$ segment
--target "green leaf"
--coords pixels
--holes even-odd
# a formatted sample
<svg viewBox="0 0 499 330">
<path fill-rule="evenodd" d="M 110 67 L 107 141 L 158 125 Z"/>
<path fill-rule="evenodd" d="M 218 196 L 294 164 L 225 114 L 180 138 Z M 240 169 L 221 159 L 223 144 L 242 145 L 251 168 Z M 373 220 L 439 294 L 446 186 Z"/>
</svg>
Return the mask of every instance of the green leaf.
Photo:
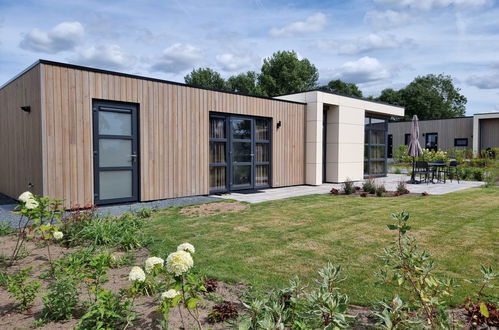
<svg viewBox="0 0 499 330">
<path fill-rule="evenodd" d="M 489 312 L 487 307 L 485 303 L 483 302 L 481 302 L 480 305 L 480 311 L 482 315 L 486 318 L 489 318 Z"/>
<path fill-rule="evenodd" d="M 399 227 L 398 226 L 393 224 L 391 224 L 387 225 L 388 229 L 391 230 L 395 230 Z"/>
<path fill-rule="evenodd" d="M 195 298 L 188 298 L 186 302 L 186 306 L 188 309 L 192 309 L 196 308 L 197 304 L 197 300 L 199 299 Z"/>
</svg>

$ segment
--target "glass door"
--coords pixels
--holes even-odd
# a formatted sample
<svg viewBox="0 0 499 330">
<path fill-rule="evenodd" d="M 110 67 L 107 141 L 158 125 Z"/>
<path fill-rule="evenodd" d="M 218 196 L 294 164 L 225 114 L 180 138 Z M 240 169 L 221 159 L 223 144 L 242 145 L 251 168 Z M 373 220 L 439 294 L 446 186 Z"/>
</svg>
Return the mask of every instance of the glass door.
<svg viewBox="0 0 499 330">
<path fill-rule="evenodd" d="M 137 107 L 133 104 L 99 101 L 95 101 L 93 105 L 94 143 L 94 196 L 95 204 L 103 204 L 125 202 L 133 202 L 138 200 L 138 160 L 137 127 Z"/>
<path fill-rule="evenodd" d="M 231 190 L 251 189 L 254 187 L 254 168 L 253 133 L 253 120 L 248 118 L 232 117 L 230 119 L 231 144 L 230 153 L 231 158 L 232 174 L 230 182 L 230 186 Z"/>
</svg>

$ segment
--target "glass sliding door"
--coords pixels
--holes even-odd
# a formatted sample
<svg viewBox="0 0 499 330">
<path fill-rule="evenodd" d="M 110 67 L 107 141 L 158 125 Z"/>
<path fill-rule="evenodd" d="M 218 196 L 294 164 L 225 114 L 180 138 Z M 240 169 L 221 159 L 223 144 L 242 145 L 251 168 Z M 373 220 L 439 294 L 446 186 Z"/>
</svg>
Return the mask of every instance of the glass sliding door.
<svg viewBox="0 0 499 330">
<path fill-rule="evenodd" d="M 364 176 L 374 176 L 372 177 L 386 176 L 387 170 L 387 160 L 388 150 L 387 146 L 388 142 L 387 135 L 387 119 L 371 117 L 367 116 L 365 119 L 365 136 L 364 159 Z"/>
<path fill-rule="evenodd" d="M 218 192 L 238 190 L 251 189 L 270 186 L 270 166 L 271 128 L 269 119 L 253 117 L 221 114 L 210 114 L 210 192 L 214 193 Z"/>
</svg>

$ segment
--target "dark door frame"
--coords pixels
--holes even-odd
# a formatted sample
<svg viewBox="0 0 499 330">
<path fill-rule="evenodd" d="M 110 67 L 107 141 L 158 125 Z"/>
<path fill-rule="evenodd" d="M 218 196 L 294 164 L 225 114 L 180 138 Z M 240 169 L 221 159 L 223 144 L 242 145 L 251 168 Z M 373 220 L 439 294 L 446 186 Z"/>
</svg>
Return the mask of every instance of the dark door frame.
<svg viewBox="0 0 499 330">
<path fill-rule="evenodd" d="M 226 170 L 226 176 L 225 189 L 210 190 L 210 193 L 219 193 L 235 191 L 261 189 L 270 188 L 272 185 L 272 179 L 273 157 L 272 153 L 273 125 L 273 118 L 265 117 L 216 112 L 210 112 L 210 118 L 217 118 L 225 120 L 225 139 L 210 139 L 209 142 L 222 142 L 226 143 L 225 157 L 226 161 L 225 164 L 219 163 L 211 163 L 208 165 L 214 167 L 225 166 Z M 252 178 L 251 183 L 249 186 L 233 188 L 233 161 L 232 146 L 233 142 L 231 121 L 234 119 L 240 119 L 251 120 L 251 154 L 253 154 L 251 162 L 251 174 Z M 256 143 L 263 143 L 262 140 L 256 140 L 256 120 L 264 120 L 268 122 L 269 135 L 268 146 L 269 158 L 269 162 L 256 162 Z M 268 166 L 268 185 L 256 185 L 256 167 L 259 165 L 264 165 Z M 240 165 L 245 165 L 245 163 Z"/>
<path fill-rule="evenodd" d="M 139 172 L 140 168 L 139 137 L 139 105 L 134 103 L 129 103 L 96 99 L 92 99 L 93 128 L 93 151 L 94 161 L 93 165 L 94 181 L 94 204 L 99 205 L 120 203 L 131 202 L 135 202 L 139 201 Z M 108 199 L 100 200 L 100 171 L 112 171 L 114 170 L 132 170 L 132 195 L 129 197 Z M 99 139 L 113 139 L 132 140 L 132 145 L 131 166 L 109 167 L 100 167 L 99 160 Z M 131 121 L 132 125 L 131 132 L 131 136 L 115 135 L 103 135 L 99 134 L 99 111 L 122 113 L 131 113 Z"/>
</svg>

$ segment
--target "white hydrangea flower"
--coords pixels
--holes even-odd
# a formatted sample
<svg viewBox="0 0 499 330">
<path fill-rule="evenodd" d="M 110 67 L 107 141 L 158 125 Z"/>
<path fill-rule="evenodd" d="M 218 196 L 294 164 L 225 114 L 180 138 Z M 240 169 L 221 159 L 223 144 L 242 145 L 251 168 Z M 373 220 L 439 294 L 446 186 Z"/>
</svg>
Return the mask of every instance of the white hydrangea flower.
<svg viewBox="0 0 499 330">
<path fill-rule="evenodd" d="M 26 203 L 28 200 L 33 199 L 34 199 L 34 197 L 32 193 L 28 191 L 27 191 L 23 193 L 18 197 L 19 202 L 20 201 Z"/>
<path fill-rule="evenodd" d="M 193 265 L 193 261 L 192 257 L 189 252 L 183 251 L 178 251 L 170 254 L 166 261 L 166 267 L 168 272 L 176 275 L 174 276 L 178 276 L 188 271 Z"/>
<path fill-rule="evenodd" d="M 35 199 L 31 198 L 32 199 L 28 199 L 25 203 L 25 207 L 28 209 L 34 209 L 39 206 L 39 204 Z"/>
<path fill-rule="evenodd" d="M 185 251 L 193 254 L 195 253 L 195 249 L 193 245 L 189 243 L 184 243 L 182 244 L 181 244 L 177 247 L 177 251 Z"/>
<path fill-rule="evenodd" d="M 137 267 L 139 266 L 133 266 L 129 274 L 129 280 L 132 281 L 144 282 L 146 278 L 146 275 L 142 269 L 143 268 Z"/>
<path fill-rule="evenodd" d="M 162 258 L 156 257 L 149 257 L 145 262 L 145 271 L 148 273 L 150 273 L 155 266 L 156 265 L 160 265 L 162 268 L 164 264 L 164 260 Z"/>
<path fill-rule="evenodd" d="M 166 291 L 161 294 L 161 299 L 172 299 L 181 294 L 177 291 L 173 289 L 169 289 L 171 290 Z"/>
<path fill-rule="evenodd" d="M 64 235 L 63 234 L 61 231 L 55 231 L 53 234 L 54 239 L 58 240 L 62 239 Z"/>
</svg>

